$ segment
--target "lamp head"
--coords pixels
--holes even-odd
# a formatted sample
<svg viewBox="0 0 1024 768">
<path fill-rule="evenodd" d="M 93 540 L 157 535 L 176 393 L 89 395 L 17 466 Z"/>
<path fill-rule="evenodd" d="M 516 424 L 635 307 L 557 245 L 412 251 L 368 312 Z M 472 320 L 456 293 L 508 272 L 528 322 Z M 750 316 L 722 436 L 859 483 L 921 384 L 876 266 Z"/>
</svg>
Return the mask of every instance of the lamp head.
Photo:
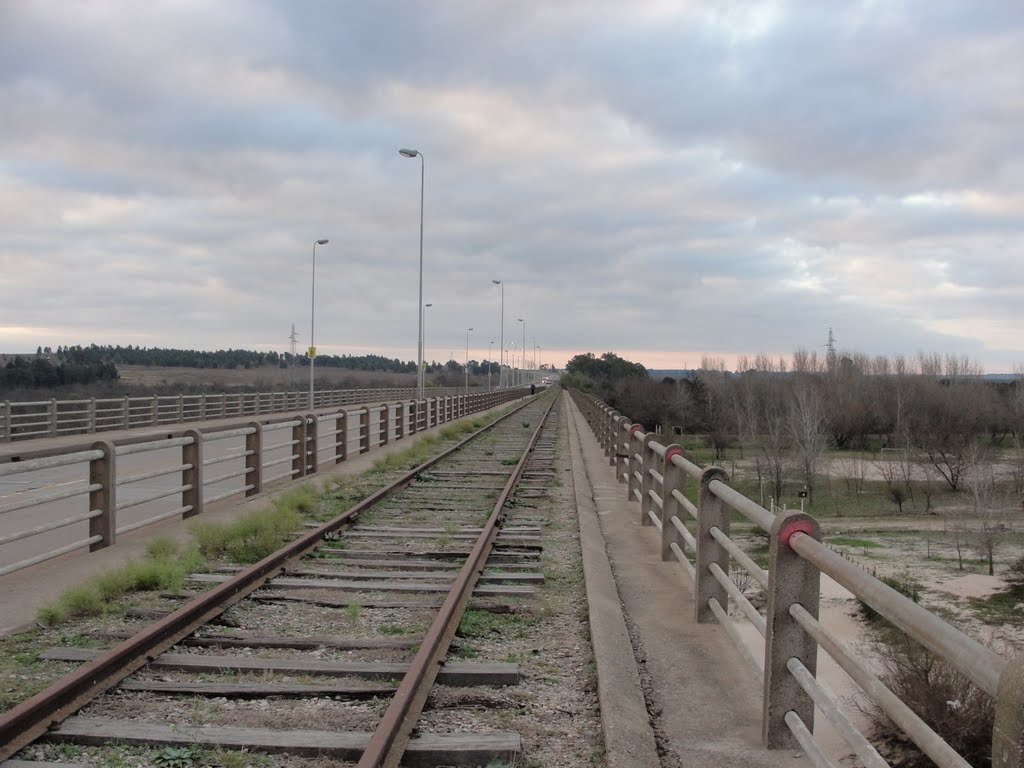
<svg viewBox="0 0 1024 768">
<path fill-rule="evenodd" d="M 409 158 L 413 158 L 419 155 L 419 151 L 412 149 L 403 148 L 399 150 L 400 155 Z"/>
<path fill-rule="evenodd" d="M 492 280 L 492 283 L 495 284 L 499 285 L 503 283 L 502 282 L 501 280 Z"/>
<path fill-rule="evenodd" d="M 316 241 L 317 246 L 318 245 L 324 245 L 330 242 L 328 239 L 320 239 Z"/>
</svg>

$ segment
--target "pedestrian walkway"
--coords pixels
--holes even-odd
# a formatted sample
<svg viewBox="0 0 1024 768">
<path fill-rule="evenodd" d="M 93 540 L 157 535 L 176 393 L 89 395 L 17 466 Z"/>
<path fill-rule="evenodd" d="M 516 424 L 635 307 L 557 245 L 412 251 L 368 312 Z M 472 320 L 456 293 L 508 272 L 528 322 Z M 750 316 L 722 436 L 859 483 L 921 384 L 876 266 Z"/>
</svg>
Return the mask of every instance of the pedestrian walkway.
<svg viewBox="0 0 1024 768">
<path fill-rule="evenodd" d="M 695 623 L 692 584 L 679 563 L 660 560 L 660 533 L 655 526 L 641 526 L 639 505 L 626 501 L 626 486 L 617 482 L 613 470 L 577 406 L 570 400 L 569 430 L 582 531 L 585 527 L 585 515 L 597 516 L 632 641 L 634 659 L 608 658 L 601 646 L 614 647 L 616 639 L 599 637 L 614 628 L 593 627 L 598 674 L 621 675 L 621 666 L 633 660 L 646 702 L 652 738 L 656 743 L 661 767 L 753 768 L 807 765 L 791 751 L 769 751 L 760 747 L 761 686 L 720 625 Z M 606 734 L 636 729 L 635 724 L 607 722 L 619 696 L 629 694 L 627 683 L 619 683 L 602 692 L 601 706 Z M 609 766 L 644 765 L 610 753 Z"/>
</svg>

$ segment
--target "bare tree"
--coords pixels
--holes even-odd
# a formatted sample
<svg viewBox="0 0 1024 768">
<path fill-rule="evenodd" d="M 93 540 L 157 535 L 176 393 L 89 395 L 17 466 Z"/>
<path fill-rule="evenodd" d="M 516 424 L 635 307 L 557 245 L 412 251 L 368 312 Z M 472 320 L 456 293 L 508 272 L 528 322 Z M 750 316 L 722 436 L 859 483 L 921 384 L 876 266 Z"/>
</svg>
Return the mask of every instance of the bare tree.
<svg viewBox="0 0 1024 768">
<path fill-rule="evenodd" d="M 819 389 L 814 378 L 801 374 L 794 383 L 789 411 L 789 431 L 792 436 L 797 459 L 803 472 L 804 482 L 808 492 L 809 501 L 813 502 L 815 482 L 819 464 L 828 445 L 828 439 L 825 433 L 826 417 L 824 405 Z"/>
<path fill-rule="evenodd" d="M 1005 523 L 1006 515 L 997 491 L 997 485 L 993 467 L 987 451 L 977 439 L 971 443 L 966 452 L 967 467 L 963 477 L 963 484 L 971 498 L 973 515 L 976 519 L 976 528 L 973 535 L 975 545 L 982 556 L 986 558 L 988 565 L 988 575 L 994 575 L 994 551 L 1005 537 L 1007 530 Z"/>
</svg>

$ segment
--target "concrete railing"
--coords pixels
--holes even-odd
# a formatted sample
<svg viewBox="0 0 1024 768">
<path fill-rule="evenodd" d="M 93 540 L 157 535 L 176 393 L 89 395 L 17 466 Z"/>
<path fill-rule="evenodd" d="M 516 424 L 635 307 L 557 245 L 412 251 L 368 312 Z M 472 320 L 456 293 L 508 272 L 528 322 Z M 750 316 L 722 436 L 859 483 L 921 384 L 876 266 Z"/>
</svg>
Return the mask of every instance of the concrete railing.
<svg viewBox="0 0 1024 768">
<path fill-rule="evenodd" d="M 813 737 L 815 708 L 829 720 L 864 766 L 879 768 L 888 765 L 831 694 L 816 678 L 818 651 L 822 648 L 862 691 L 937 765 L 943 768 L 970 768 L 968 763 L 883 683 L 867 663 L 818 619 L 820 573 L 828 575 L 918 643 L 954 667 L 995 700 L 995 722 L 992 735 L 993 768 L 1024 768 L 1024 656 L 1007 660 L 837 554 L 821 543 L 818 523 L 812 516 L 794 510 L 775 515 L 730 487 L 728 474 L 719 467 L 700 468 L 688 460 L 679 444 L 668 444 L 591 396 L 574 390 L 571 394 L 585 416 L 631 501 L 638 502 L 641 525 L 659 527 L 662 560 L 678 560 L 694 582 L 696 622 L 719 622 L 762 682 L 762 743 L 770 749 L 802 749 L 816 766 L 837 766 Z M 728 536 L 734 511 L 770 535 L 769 569 L 762 569 Z M 735 568 L 744 570 L 767 591 L 767 605 L 763 615 L 753 606 L 730 576 Z M 764 639 L 763 653 L 751 653 L 727 611 L 729 598 Z M 692 503 L 686 493 L 696 483 L 698 503 Z"/>
<path fill-rule="evenodd" d="M 291 412 L 309 408 L 308 391 L 258 393 L 208 394 L 68 400 L 51 399 L 32 402 L 0 401 L 0 442 L 175 424 L 243 416 L 257 416 Z M 315 392 L 313 410 L 370 402 L 387 402 L 416 397 L 416 388 L 380 388 L 374 389 L 324 390 Z M 426 394 L 430 397 L 441 397 L 465 394 L 463 387 L 430 388 Z"/>
<path fill-rule="evenodd" d="M 253 497 L 272 483 L 306 477 L 327 464 L 332 465 L 426 429 L 521 397 L 530 390 L 519 388 L 484 393 L 392 402 L 316 414 L 305 414 L 276 421 L 253 421 L 243 426 L 185 430 L 157 436 L 151 433 L 124 439 L 83 444 L 56 451 L 0 455 L 0 482 L 24 489 L 0 498 L 0 557 L 7 545 L 18 544 L 17 562 L 9 562 L 13 551 L 8 547 L 7 558 L 0 558 L 0 576 L 84 548 L 93 551 L 113 545 L 118 535 L 179 515 L 187 518 L 201 514 L 204 506 L 233 496 Z"/>
</svg>

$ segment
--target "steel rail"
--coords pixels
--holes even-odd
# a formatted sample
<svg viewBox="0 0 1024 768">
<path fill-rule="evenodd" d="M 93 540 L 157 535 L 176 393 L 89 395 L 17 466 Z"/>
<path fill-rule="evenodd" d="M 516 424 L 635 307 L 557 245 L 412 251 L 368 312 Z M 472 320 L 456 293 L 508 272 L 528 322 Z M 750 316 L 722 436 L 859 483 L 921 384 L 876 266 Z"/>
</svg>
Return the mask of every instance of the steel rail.
<svg viewBox="0 0 1024 768">
<path fill-rule="evenodd" d="M 356 768 L 397 768 L 457 629 L 493 546 L 499 528 L 505 517 L 505 504 L 516 488 L 548 417 L 558 399 L 554 396 L 549 403 L 520 458 L 497 500 L 489 518 L 444 601 L 381 720 L 371 737 Z"/>
<path fill-rule="evenodd" d="M 517 413 L 533 401 L 528 400 L 490 424 L 471 434 L 451 448 L 419 465 L 388 486 L 377 491 L 345 512 L 241 571 L 233 578 L 188 601 L 174 612 L 146 627 L 135 635 L 101 654 L 40 692 L 0 715 L 0 761 L 5 760 L 162 653 L 261 587 L 270 578 L 285 573 L 287 565 L 323 544 L 324 537 L 340 529 L 389 495 L 407 486 L 420 474 Z M 69 551 L 102 537 L 98 537 L 63 548 Z"/>
</svg>

